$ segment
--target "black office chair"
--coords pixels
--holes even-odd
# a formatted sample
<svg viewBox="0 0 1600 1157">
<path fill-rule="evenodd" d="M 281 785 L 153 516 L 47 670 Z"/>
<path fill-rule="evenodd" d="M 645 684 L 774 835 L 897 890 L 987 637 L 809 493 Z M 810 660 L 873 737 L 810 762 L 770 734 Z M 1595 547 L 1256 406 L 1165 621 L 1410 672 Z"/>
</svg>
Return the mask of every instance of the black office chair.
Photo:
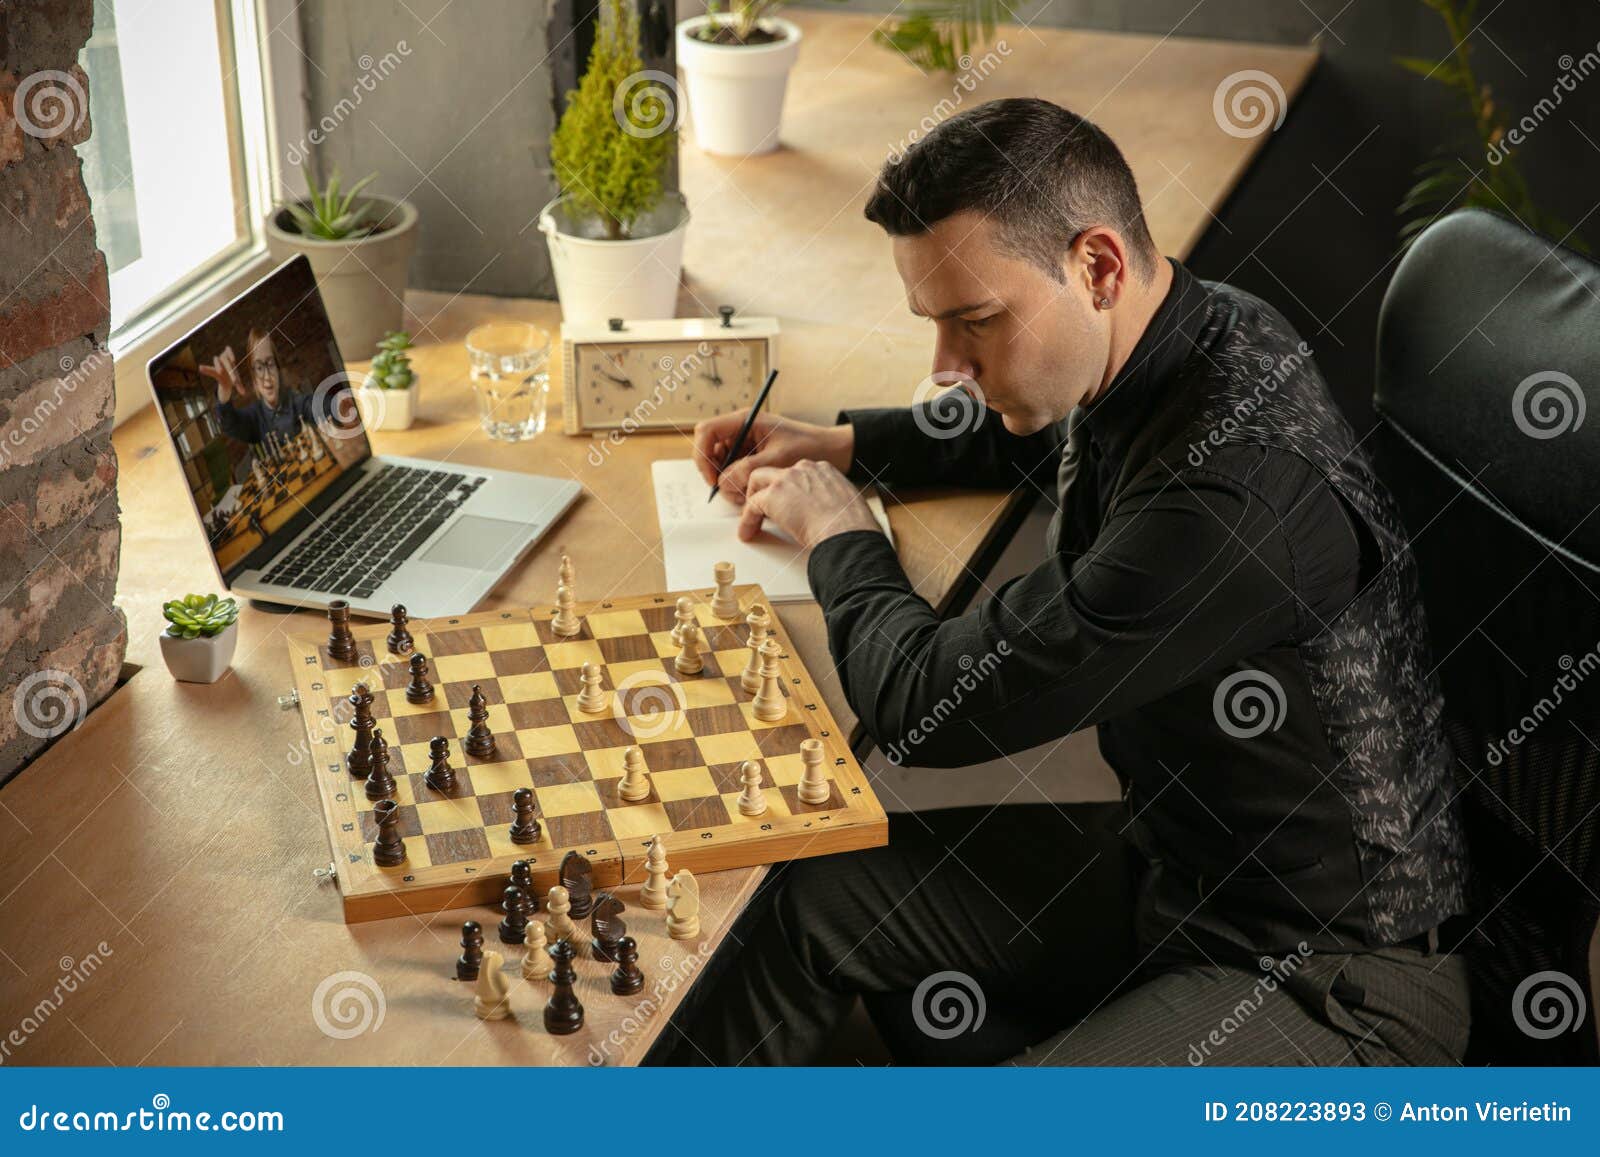
<svg viewBox="0 0 1600 1157">
<path fill-rule="evenodd" d="M 1382 304 L 1374 403 L 1384 422 L 1374 436 L 1378 468 L 1399 502 L 1414 545 L 1472 855 L 1471 914 L 1451 929 L 1471 964 L 1475 992 L 1471 1061 L 1500 1064 L 1600 1064 L 1589 953 L 1600 910 L 1600 265 L 1494 214 L 1467 209 L 1434 223 L 1402 260 Z"/>
</svg>

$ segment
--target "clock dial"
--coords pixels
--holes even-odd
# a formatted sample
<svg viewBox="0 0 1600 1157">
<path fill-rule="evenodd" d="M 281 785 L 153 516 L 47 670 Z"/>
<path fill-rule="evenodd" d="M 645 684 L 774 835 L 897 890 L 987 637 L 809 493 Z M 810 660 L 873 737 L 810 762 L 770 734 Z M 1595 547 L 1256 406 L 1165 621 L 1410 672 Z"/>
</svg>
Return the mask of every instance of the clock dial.
<svg viewBox="0 0 1600 1157">
<path fill-rule="evenodd" d="M 575 359 L 576 385 L 585 427 L 646 426 L 686 426 L 727 411 L 752 404 L 766 375 L 767 343 L 763 338 L 724 340 L 680 340 L 590 343 L 578 346 Z"/>
</svg>

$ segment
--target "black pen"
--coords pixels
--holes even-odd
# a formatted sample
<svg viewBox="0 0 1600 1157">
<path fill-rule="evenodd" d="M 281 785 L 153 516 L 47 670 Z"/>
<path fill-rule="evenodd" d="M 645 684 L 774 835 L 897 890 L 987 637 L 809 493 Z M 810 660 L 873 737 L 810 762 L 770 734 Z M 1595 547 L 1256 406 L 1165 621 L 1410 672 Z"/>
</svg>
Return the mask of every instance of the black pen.
<svg viewBox="0 0 1600 1157">
<path fill-rule="evenodd" d="M 708 502 L 713 501 L 719 492 L 721 475 L 738 457 L 755 420 L 767 398 L 779 371 L 774 367 L 768 374 L 763 386 L 727 454 L 718 470 L 718 480 L 711 489 Z"/>
</svg>

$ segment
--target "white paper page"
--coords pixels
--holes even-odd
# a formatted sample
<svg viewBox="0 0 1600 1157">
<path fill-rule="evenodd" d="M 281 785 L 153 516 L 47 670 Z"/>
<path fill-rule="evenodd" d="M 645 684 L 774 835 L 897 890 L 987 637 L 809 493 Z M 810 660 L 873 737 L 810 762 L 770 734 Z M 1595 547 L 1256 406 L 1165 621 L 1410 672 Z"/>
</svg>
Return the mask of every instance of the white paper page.
<svg viewBox="0 0 1600 1157">
<path fill-rule="evenodd" d="M 771 602 L 803 601 L 812 598 L 807 579 L 808 551 L 802 551 L 794 539 L 769 522 L 751 542 L 742 542 L 735 533 L 742 509 L 720 492 L 711 503 L 706 500 L 708 488 L 691 459 L 660 460 L 653 464 L 652 474 L 662 538 L 667 587 L 670 591 L 711 586 L 713 565 L 721 560 L 734 563 L 737 582 L 760 584 Z M 870 493 L 866 499 L 884 533 L 889 534 L 888 520 L 880 497 Z"/>
</svg>

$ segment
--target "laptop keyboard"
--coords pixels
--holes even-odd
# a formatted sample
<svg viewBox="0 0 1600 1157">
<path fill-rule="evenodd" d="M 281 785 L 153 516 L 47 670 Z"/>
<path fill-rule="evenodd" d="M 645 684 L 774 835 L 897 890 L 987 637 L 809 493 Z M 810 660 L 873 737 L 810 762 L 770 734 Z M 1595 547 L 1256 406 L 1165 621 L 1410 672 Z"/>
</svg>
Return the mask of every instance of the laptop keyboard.
<svg viewBox="0 0 1600 1157">
<path fill-rule="evenodd" d="M 390 464 L 379 468 L 292 550 L 276 559 L 262 581 L 271 584 L 354 598 L 367 598 L 462 506 L 487 477 Z"/>
</svg>

